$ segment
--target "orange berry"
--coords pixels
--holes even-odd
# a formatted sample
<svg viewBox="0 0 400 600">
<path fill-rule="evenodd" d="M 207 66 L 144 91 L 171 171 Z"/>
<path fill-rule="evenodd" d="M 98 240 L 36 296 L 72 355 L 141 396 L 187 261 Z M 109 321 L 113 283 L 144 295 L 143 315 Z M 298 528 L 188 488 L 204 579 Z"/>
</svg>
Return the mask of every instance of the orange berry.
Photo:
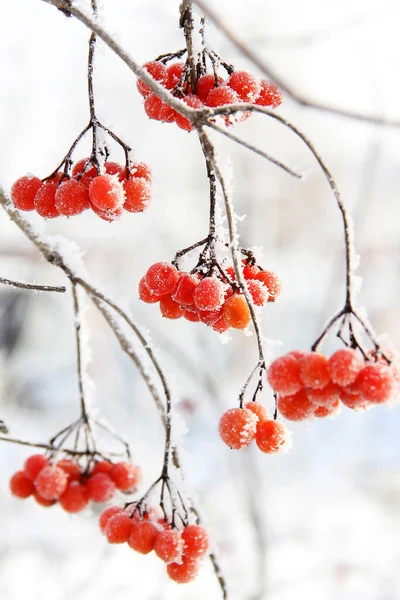
<svg viewBox="0 0 400 600">
<path fill-rule="evenodd" d="M 277 420 L 264 420 L 257 423 L 256 442 L 259 449 L 264 453 L 275 454 L 288 445 L 289 439 L 289 434 L 285 426 Z"/>
<path fill-rule="evenodd" d="M 241 449 L 249 445 L 253 440 L 256 434 L 256 429 L 258 418 L 255 413 L 248 409 L 234 408 L 226 411 L 222 416 L 219 422 L 219 434 L 223 442 L 231 448 L 234 449 Z"/>
<path fill-rule="evenodd" d="M 274 360 L 270 365 L 267 371 L 267 379 L 274 391 L 282 395 L 294 394 L 303 388 L 303 382 L 301 378 L 301 363 L 296 357 L 291 354 L 286 354 Z"/>
<path fill-rule="evenodd" d="M 282 284 L 280 278 L 275 272 L 271 271 L 260 271 L 253 279 L 260 281 L 265 285 L 268 290 L 268 302 L 274 302 L 281 293 Z"/>
<path fill-rule="evenodd" d="M 316 352 L 310 352 L 303 357 L 301 361 L 301 368 L 300 375 L 303 382 L 304 386 L 316 389 L 324 388 L 330 381 L 330 376 L 328 370 L 328 359 L 323 355 Z"/>
<path fill-rule="evenodd" d="M 296 421 L 304 420 L 313 415 L 315 408 L 315 404 L 311 403 L 304 389 L 302 389 L 294 394 L 285 396 L 279 395 L 277 401 L 277 407 L 282 416 L 283 416 L 289 420 Z"/>
<path fill-rule="evenodd" d="M 311 403 L 317 406 L 322 406 L 327 407 L 331 406 L 336 403 L 337 399 L 339 399 L 341 390 L 339 386 L 334 383 L 330 382 L 322 389 L 317 389 L 307 388 L 307 395 Z"/>
<path fill-rule="evenodd" d="M 318 418 L 333 417 L 337 416 L 341 411 L 341 402 L 338 398 L 334 403 L 324 406 L 318 406 L 314 412 L 314 416 Z"/>
<path fill-rule="evenodd" d="M 259 421 L 263 421 L 268 419 L 268 413 L 266 407 L 262 404 L 255 401 L 250 401 L 245 404 L 245 408 L 252 411 L 258 418 Z"/>
<path fill-rule="evenodd" d="M 249 324 L 251 320 L 250 311 L 245 298 L 242 294 L 235 294 L 228 298 L 227 298 L 223 306 L 223 316 L 230 327 L 237 329 L 245 329 Z"/>
<path fill-rule="evenodd" d="M 351 348 L 343 348 L 335 352 L 335 353 L 329 358 L 327 368 L 333 382 L 343 387 L 346 387 L 352 384 L 356 379 L 358 375 L 365 365 L 364 360 L 357 351 Z"/>
</svg>

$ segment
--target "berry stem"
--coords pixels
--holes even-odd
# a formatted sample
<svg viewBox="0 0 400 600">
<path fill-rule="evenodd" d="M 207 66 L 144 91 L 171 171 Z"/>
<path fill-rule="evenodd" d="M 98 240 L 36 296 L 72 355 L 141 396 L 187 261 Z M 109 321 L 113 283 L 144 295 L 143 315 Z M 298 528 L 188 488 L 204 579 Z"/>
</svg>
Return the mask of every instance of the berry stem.
<svg viewBox="0 0 400 600">
<path fill-rule="evenodd" d="M 53 286 L 34 284 L 24 282 L 16 281 L 5 278 L 0 277 L 0 284 L 4 284 L 8 285 L 12 287 L 37 291 L 54 292 L 64 293 L 66 290 L 66 286 Z"/>
</svg>

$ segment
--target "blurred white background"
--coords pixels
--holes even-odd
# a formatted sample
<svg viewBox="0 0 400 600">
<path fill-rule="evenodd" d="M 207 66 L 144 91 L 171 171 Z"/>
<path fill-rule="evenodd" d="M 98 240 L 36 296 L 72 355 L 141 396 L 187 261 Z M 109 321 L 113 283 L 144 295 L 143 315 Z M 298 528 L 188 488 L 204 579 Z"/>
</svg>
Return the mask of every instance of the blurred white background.
<svg viewBox="0 0 400 600">
<path fill-rule="evenodd" d="M 187 486 L 200 505 L 234 600 L 257 600 L 396 600 L 400 599 L 400 414 L 397 408 L 380 407 L 359 416 L 346 409 L 337 419 L 295 425 L 291 453 L 274 457 L 262 456 L 253 448 L 237 453 L 224 448 L 217 435 L 217 422 L 224 409 L 236 405 L 238 392 L 256 360 L 255 338 L 236 331 L 227 345 L 209 327 L 162 319 L 157 307 L 140 303 L 136 294 L 137 282 L 151 262 L 172 259 L 175 251 L 207 235 L 208 191 L 203 161 L 196 136 L 146 118 L 133 74 L 101 43 L 94 78 L 99 118 L 135 149 L 137 159 L 150 163 L 154 174 L 153 203 L 147 211 L 108 225 L 92 213 L 46 223 L 29 213 L 33 227 L 47 235 L 61 235 L 79 244 L 90 277 L 130 309 L 152 338 L 181 403 L 176 408 L 188 427 L 183 454 Z M 263 266 L 279 271 L 284 285 L 281 301 L 263 309 L 263 327 L 271 354 L 309 347 L 344 298 L 344 254 L 340 214 L 323 176 L 305 145 L 279 124 L 257 114 L 233 131 L 308 175 L 301 183 L 262 159 L 214 135 L 223 167 L 232 171 L 236 212 L 247 217 L 240 225 L 241 245 L 263 248 Z M 399 6 L 395 0 L 302 1 L 214 0 L 213 7 L 239 36 L 268 60 L 294 90 L 315 101 L 400 120 L 400 53 L 398 45 Z M 180 587 L 167 579 L 161 561 L 151 556 L 139 557 L 126 547 L 111 547 L 100 535 L 93 514 L 68 516 L 57 507 L 50 510 L 10 497 L 7 481 L 29 452 L 5 442 L 0 448 L 1 485 L 0 598 L 6 600 L 95 600 L 135 598 L 149 600 L 220 598 L 220 592 L 209 563 L 194 583 Z M 87 29 L 40 0 L 2 0 L 0 27 L 0 183 L 8 190 L 15 179 L 29 171 L 43 178 L 55 168 L 88 120 L 86 88 Z M 399 251 L 400 130 L 362 124 L 300 107 L 286 97 L 279 111 L 307 134 L 332 170 L 354 220 L 362 286 L 358 298 L 379 335 L 387 333 L 390 343 L 400 348 Z M 78 402 L 70 296 L 37 294 L 0 288 L 0 417 L 6 419 L 13 435 L 43 442 L 77 416 Z M 95 384 L 92 403 L 132 444 L 135 459 L 144 467 L 145 486 L 158 476 L 164 435 L 150 396 L 98 313 L 92 308 L 87 314 L 92 360 L 88 370 Z M 140 63 L 184 46 L 178 23 L 178 0 L 101 1 L 104 24 Z M 63 273 L 48 265 L 5 215 L 0 216 L 0 273 L 5 277 L 47 283 L 64 284 Z M 256 72 L 211 25 L 207 33 L 208 44 L 234 66 Z M 82 144 L 76 156 L 86 157 L 89 144 Z M 270 392 L 265 390 L 264 402 L 271 404 Z M 113 159 L 123 161 L 117 148 Z"/>
</svg>

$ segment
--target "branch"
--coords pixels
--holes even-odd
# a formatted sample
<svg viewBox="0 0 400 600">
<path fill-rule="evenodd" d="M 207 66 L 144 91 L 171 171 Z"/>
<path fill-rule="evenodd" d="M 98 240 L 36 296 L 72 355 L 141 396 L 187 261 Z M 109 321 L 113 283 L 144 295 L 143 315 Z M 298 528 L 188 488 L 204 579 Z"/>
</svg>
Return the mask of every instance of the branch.
<svg viewBox="0 0 400 600">
<path fill-rule="evenodd" d="M 12 287 L 38 291 L 53 292 L 63 293 L 67 290 L 65 286 L 51 286 L 34 284 L 23 282 L 16 281 L 5 278 L 0 277 L 0 284 L 4 284 L 8 285 Z"/>
</svg>

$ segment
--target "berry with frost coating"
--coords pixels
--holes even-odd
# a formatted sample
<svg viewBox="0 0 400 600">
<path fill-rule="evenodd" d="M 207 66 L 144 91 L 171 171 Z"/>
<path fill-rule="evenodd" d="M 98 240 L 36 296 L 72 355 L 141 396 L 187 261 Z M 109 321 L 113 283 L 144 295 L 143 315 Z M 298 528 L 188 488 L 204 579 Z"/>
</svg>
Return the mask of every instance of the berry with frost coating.
<svg viewBox="0 0 400 600">
<path fill-rule="evenodd" d="M 289 434 L 285 426 L 277 420 L 263 420 L 257 424 L 256 441 L 257 446 L 263 453 L 274 454 L 285 448 L 288 444 Z"/>
<path fill-rule="evenodd" d="M 183 557 L 183 558 L 181 563 L 171 563 L 167 565 L 167 572 L 170 578 L 174 581 L 178 583 L 187 583 L 195 579 L 198 573 L 199 568 L 198 561 L 194 560 L 189 557 Z"/>
<path fill-rule="evenodd" d="M 118 489 L 125 492 L 135 489 L 141 480 L 142 474 L 140 468 L 130 463 L 126 462 L 120 462 L 113 464 L 109 474 L 115 485 Z"/>
<path fill-rule="evenodd" d="M 125 196 L 125 200 L 123 206 L 123 208 L 129 212 L 136 213 L 143 212 L 149 205 L 151 198 L 151 185 L 148 180 L 142 177 L 135 177 L 127 180 L 123 181 L 123 189 Z"/>
<path fill-rule="evenodd" d="M 43 498 L 50 501 L 59 499 L 66 489 L 68 481 L 68 477 L 64 470 L 54 466 L 44 466 L 35 478 L 34 483 L 37 493 Z"/>
<path fill-rule="evenodd" d="M 250 311 L 245 298 L 242 294 L 235 294 L 226 300 L 223 306 L 223 316 L 230 327 L 237 329 L 245 329 L 249 324 L 251 320 Z"/>
<path fill-rule="evenodd" d="M 110 506 L 106 508 L 105 508 L 100 515 L 99 520 L 99 526 L 102 533 L 105 534 L 105 529 L 108 522 L 111 518 L 117 514 L 124 512 L 123 508 L 122 508 L 118 506 Z"/>
<path fill-rule="evenodd" d="M 351 348 L 342 348 L 332 354 L 328 361 L 328 371 L 333 382 L 336 383 L 342 387 L 346 387 L 352 384 L 356 379 L 358 375 L 365 365 L 364 361 L 357 351 Z"/>
<path fill-rule="evenodd" d="M 32 480 L 26 477 L 24 471 L 17 471 L 11 478 L 9 484 L 11 493 L 16 497 L 23 499 L 30 497 L 35 491 L 34 485 Z"/>
<path fill-rule="evenodd" d="M 307 387 L 314 389 L 322 389 L 330 383 L 330 376 L 328 370 L 328 359 L 322 354 L 315 352 L 310 352 L 303 357 L 301 361 L 301 368 L 300 375 L 304 385 Z"/>
<path fill-rule="evenodd" d="M 54 202 L 56 210 L 62 215 L 67 216 L 73 216 L 81 213 L 85 210 L 89 208 L 89 196 L 88 191 L 84 184 L 74 179 L 70 179 L 62 182 L 57 188 L 55 195 L 55 202 Z"/>
<path fill-rule="evenodd" d="M 223 442 L 231 448 L 234 449 L 241 449 L 249 445 L 255 437 L 258 418 L 250 409 L 234 408 L 226 411 L 222 416 L 219 422 L 219 434 Z"/>
<path fill-rule="evenodd" d="M 90 202 L 101 211 L 117 211 L 124 205 L 125 199 L 125 194 L 123 184 L 121 183 L 116 175 L 105 174 L 94 177 L 89 186 L 89 194 Z"/>
<path fill-rule="evenodd" d="M 224 294 L 225 286 L 220 280 L 214 277 L 206 277 L 201 280 L 195 288 L 193 295 L 194 303 L 197 309 L 203 311 L 216 311 L 221 308 L 224 301 Z"/>
<path fill-rule="evenodd" d="M 189 558 L 196 559 L 202 558 L 209 550 L 209 537 L 207 531 L 201 525 L 193 524 L 184 528 L 181 534 L 184 545 L 184 556 Z"/>
<path fill-rule="evenodd" d="M 65 491 L 62 495 L 59 500 L 60 504 L 65 511 L 71 513 L 76 513 L 82 511 L 88 505 L 89 501 L 89 497 L 88 492 L 86 486 L 81 485 L 78 481 L 71 481 Z"/>
<path fill-rule="evenodd" d="M 162 316 L 166 318 L 175 320 L 181 318 L 183 315 L 183 311 L 180 305 L 171 298 L 171 296 L 163 296 L 160 301 L 160 309 Z"/>
<path fill-rule="evenodd" d="M 274 391 L 282 395 L 289 395 L 294 394 L 303 388 L 303 382 L 301 378 L 301 363 L 296 357 L 290 354 L 287 354 L 274 360 L 270 365 L 267 372 L 267 379 Z"/>
<path fill-rule="evenodd" d="M 315 409 L 315 405 L 309 399 L 304 388 L 291 395 L 279 395 L 277 399 L 277 408 L 281 415 L 289 420 L 296 421 L 304 420 L 312 416 Z"/>
<path fill-rule="evenodd" d="M 92 476 L 90 476 L 86 484 L 89 497 L 92 501 L 99 503 L 103 503 L 109 501 L 113 496 L 115 492 L 115 485 L 109 474 L 100 472 Z"/>
<path fill-rule="evenodd" d="M 282 286 L 281 281 L 279 277 L 275 272 L 271 271 L 266 271 L 264 270 L 255 275 L 254 279 L 261 282 L 265 285 L 268 290 L 268 301 L 273 302 L 277 299 L 281 292 Z"/>
<path fill-rule="evenodd" d="M 42 181 L 38 177 L 31 175 L 25 175 L 16 180 L 13 185 L 10 192 L 11 199 L 15 207 L 23 211 L 31 211 L 35 209 L 34 200 L 36 194 L 42 185 Z"/>
<path fill-rule="evenodd" d="M 183 546 L 183 541 L 179 531 L 167 529 L 158 533 L 154 545 L 154 550 L 158 557 L 166 563 L 176 562 L 181 558 Z"/>
<path fill-rule="evenodd" d="M 336 403 L 337 399 L 340 397 L 341 389 L 337 384 L 330 382 L 322 389 L 315 389 L 307 388 L 307 395 L 310 402 L 316 406 L 322 406 L 329 407 Z"/>
<path fill-rule="evenodd" d="M 199 283 L 199 280 L 197 276 L 187 273 L 183 273 L 180 278 L 176 289 L 172 296 L 172 299 L 179 304 L 186 307 L 193 306 L 194 302 L 194 293 L 195 289 Z"/>
<path fill-rule="evenodd" d="M 34 481 L 39 473 L 44 467 L 49 465 L 49 461 L 44 455 L 40 454 L 36 454 L 27 458 L 24 464 L 24 473 L 27 478 Z"/>
<path fill-rule="evenodd" d="M 244 102 L 254 102 L 261 92 L 261 83 L 259 79 L 246 71 L 234 71 L 229 77 L 227 81 L 227 85 L 236 92 L 239 98 Z"/>
<path fill-rule="evenodd" d="M 119 544 L 124 543 L 128 541 L 132 530 L 133 524 L 132 520 L 126 512 L 122 511 L 123 512 L 118 512 L 112 516 L 109 517 L 104 528 L 104 533 L 106 537 L 108 542 L 114 544 Z"/>
<path fill-rule="evenodd" d="M 162 63 L 158 61 L 149 61 L 143 65 L 143 69 L 144 69 L 158 82 L 163 85 L 167 83 L 168 77 L 168 72 L 166 66 Z M 137 81 L 137 88 L 139 92 L 143 97 L 147 97 L 151 93 L 151 89 L 139 78 Z"/>
<path fill-rule="evenodd" d="M 145 275 L 145 283 L 152 294 L 162 296 L 172 294 L 176 288 L 179 280 L 179 273 L 175 266 L 170 263 L 164 262 L 159 262 L 150 266 Z"/>
<path fill-rule="evenodd" d="M 275 84 L 266 80 L 261 80 L 261 90 L 259 96 L 255 100 L 255 105 L 265 106 L 269 106 L 273 108 L 277 108 L 282 102 L 282 95 L 281 93 Z"/>
<path fill-rule="evenodd" d="M 67 474 L 69 482 L 74 481 L 78 481 L 81 476 L 81 470 L 78 464 L 72 460 L 64 458 L 57 462 L 56 465 L 59 469 L 60 468 Z"/>
<path fill-rule="evenodd" d="M 142 554 L 149 554 L 154 548 L 159 531 L 152 523 L 146 520 L 142 521 L 134 522 L 132 528 L 128 542 L 129 546 L 134 550 Z"/>
<path fill-rule="evenodd" d="M 258 417 L 259 421 L 263 421 L 268 419 L 268 412 L 265 406 L 262 404 L 258 402 L 254 401 L 249 402 L 244 405 L 246 409 L 250 410 Z"/>
<path fill-rule="evenodd" d="M 367 364 L 361 371 L 357 377 L 355 384 L 360 393 L 370 402 L 375 403 L 382 403 L 389 400 L 395 388 L 395 381 L 392 370 L 388 364 L 376 362 L 378 363 Z"/>
</svg>

